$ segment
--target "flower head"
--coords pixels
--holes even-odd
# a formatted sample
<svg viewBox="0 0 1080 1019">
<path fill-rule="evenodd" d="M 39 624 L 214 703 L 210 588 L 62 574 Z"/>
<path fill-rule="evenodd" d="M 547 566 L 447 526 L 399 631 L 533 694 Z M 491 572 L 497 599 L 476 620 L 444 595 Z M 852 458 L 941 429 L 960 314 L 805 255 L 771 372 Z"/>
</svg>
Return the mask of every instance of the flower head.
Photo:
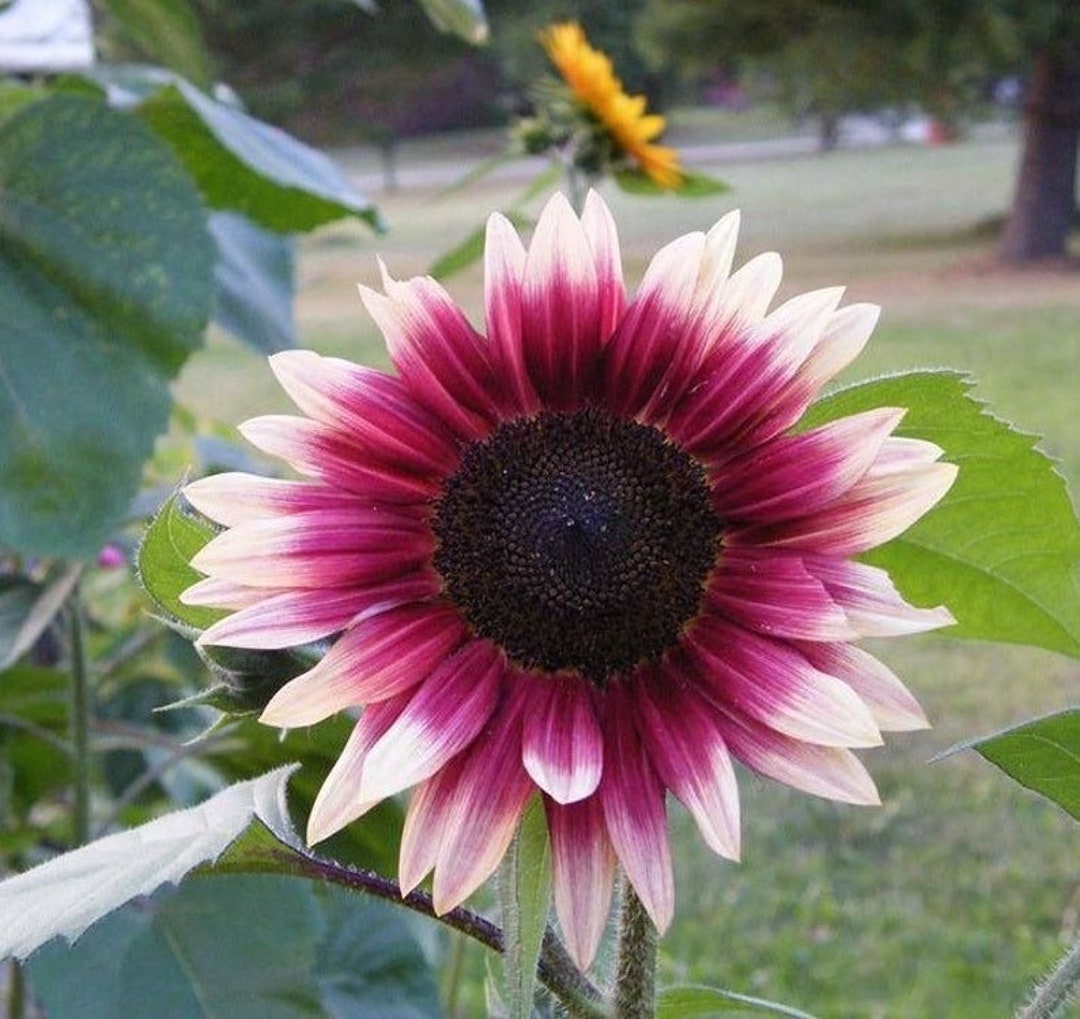
<svg viewBox="0 0 1080 1019">
<path fill-rule="evenodd" d="M 303 415 L 256 418 L 241 428 L 254 445 L 291 463 L 307 480 L 289 482 L 229 473 L 194 482 L 185 492 L 194 505 L 226 527 L 193 560 L 207 578 L 186 591 L 186 601 L 234 610 L 204 633 L 203 643 L 275 649 L 338 635 L 324 659 L 278 691 L 261 717 L 271 725 L 304 727 L 346 708 L 364 711 L 313 807 L 307 837 L 318 842 L 392 795 L 414 786 L 401 848 L 400 881 L 409 890 L 434 870 L 434 904 L 442 912 L 464 901 L 497 867 L 529 797 L 542 794 L 551 836 L 556 908 L 572 954 L 584 966 L 595 953 L 608 908 L 617 860 L 660 929 L 672 918 L 673 890 L 665 811 L 668 790 L 688 807 L 709 846 L 727 858 L 739 855 L 739 804 L 733 760 L 799 789 L 844 802 L 877 803 L 874 784 L 852 750 L 881 743 L 880 731 L 921 728 L 925 717 L 900 680 L 853 641 L 929 629 L 950 623 L 948 611 L 906 605 L 884 572 L 851 558 L 897 535 L 942 497 L 956 474 L 933 444 L 892 435 L 904 411 L 886 407 L 799 432 L 792 429 L 825 382 L 855 357 L 872 331 L 878 309 L 861 303 L 841 308 L 839 288 L 810 292 L 767 311 L 781 278 L 778 256 L 762 254 L 731 273 L 738 215 L 669 243 L 654 257 L 634 298 L 625 296 L 614 222 L 595 192 L 578 218 L 559 194 L 545 207 L 527 250 L 504 217 L 490 218 L 486 244 L 486 330 L 478 333 L 434 279 L 383 280 L 383 293 L 362 287 L 363 301 L 386 337 L 396 376 L 302 350 L 274 355 L 273 370 Z"/>
<path fill-rule="evenodd" d="M 595 122 L 617 155 L 636 163 L 646 175 L 662 188 L 677 189 L 683 181 L 677 152 L 671 148 L 657 145 L 652 142 L 665 129 L 665 119 L 659 115 L 646 113 L 646 97 L 628 95 L 613 70 L 611 60 L 603 53 L 590 46 L 581 26 L 576 21 L 554 24 L 540 34 L 541 44 L 588 117 Z"/>
</svg>

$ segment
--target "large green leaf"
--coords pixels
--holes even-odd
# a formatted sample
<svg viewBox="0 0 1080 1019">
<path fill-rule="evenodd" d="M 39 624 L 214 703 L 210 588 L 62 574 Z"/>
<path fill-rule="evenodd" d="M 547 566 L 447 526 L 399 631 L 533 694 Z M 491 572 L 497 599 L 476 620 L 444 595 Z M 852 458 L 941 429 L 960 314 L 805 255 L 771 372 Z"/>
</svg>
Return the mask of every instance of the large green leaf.
<svg viewBox="0 0 1080 1019">
<path fill-rule="evenodd" d="M 198 806 L 167 815 L 139 827 L 102 838 L 0 883 L 0 915 L 6 919 L 0 929 L 0 958 L 25 958 L 55 937 L 74 940 L 92 924 L 133 899 L 151 894 L 164 884 L 178 882 L 197 867 L 211 864 L 245 835 L 255 839 L 260 828 L 269 830 L 283 852 L 297 844 L 285 803 L 285 786 L 290 769 L 286 767 L 251 781 L 231 786 Z"/>
<path fill-rule="evenodd" d="M 81 558 L 94 554 L 120 519 L 137 489 L 142 466 L 167 423 L 171 400 L 167 385 L 190 353 L 200 345 L 210 305 L 213 258 L 204 211 L 188 177 L 165 145 L 136 120 L 85 96 L 63 95 L 27 106 L 0 125 L 0 318 L 4 325 L 0 338 L 0 543 L 25 553 Z"/>
<path fill-rule="evenodd" d="M 1032 720 L 997 733 L 971 741 L 945 752 L 949 754 L 960 749 L 973 749 L 1022 785 L 1048 798 L 1080 821 L 1080 709 L 1072 708 L 1052 715 Z"/>
<path fill-rule="evenodd" d="M 330 158 L 278 129 L 252 117 L 234 107 L 215 101 L 182 79 L 173 78 L 172 83 L 155 91 L 138 105 L 137 114 L 173 147 L 212 208 L 239 213 L 267 229 L 288 233 L 304 231 L 347 216 L 358 216 L 377 228 L 381 224 L 374 206 L 352 185 Z"/>
<path fill-rule="evenodd" d="M 392 908 L 340 889 L 282 877 L 233 875 L 191 881 L 136 908 L 126 908 L 96 925 L 72 948 L 55 942 L 34 956 L 29 967 L 32 982 L 51 1019 L 157 1019 L 164 1016 L 218 1016 L 233 1019 L 346 1019 L 419 1019 L 440 1014 L 434 978 L 407 926 Z"/>
<path fill-rule="evenodd" d="M 284 235 L 263 230 L 244 217 L 230 213 L 216 213 L 210 217 L 210 230 L 219 252 L 215 274 L 216 292 L 213 313 L 214 321 L 239 339 L 262 353 L 269 354 L 296 346 L 297 342 L 293 318 L 294 264 L 294 240 Z"/>
<path fill-rule="evenodd" d="M 874 407 L 893 406 L 909 409 L 896 434 L 926 439 L 945 449 L 945 459 L 960 466 L 958 481 L 938 506 L 904 534 L 866 556 L 867 561 L 886 568 L 907 598 L 920 605 L 946 604 L 958 621 L 948 635 L 1029 644 L 1080 657 L 1080 599 L 1076 581 L 1080 562 L 1080 528 L 1064 482 L 1049 459 L 1034 447 L 1036 439 L 985 413 L 984 406 L 969 396 L 970 380 L 954 372 L 933 371 L 890 376 L 846 388 L 819 402 L 806 417 L 806 424 L 816 424 Z"/>
</svg>

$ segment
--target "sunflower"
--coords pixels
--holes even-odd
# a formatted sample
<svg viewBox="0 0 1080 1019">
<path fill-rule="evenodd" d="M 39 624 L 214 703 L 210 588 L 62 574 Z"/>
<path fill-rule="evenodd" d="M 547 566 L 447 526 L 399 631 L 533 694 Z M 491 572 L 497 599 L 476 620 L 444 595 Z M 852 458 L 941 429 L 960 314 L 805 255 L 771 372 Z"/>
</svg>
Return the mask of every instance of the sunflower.
<svg viewBox="0 0 1080 1019">
<path fill-rule="evenodd" d="M 628 95 L 613 70 L 611 60 L 603 53 L 590 46 L 580 25 L 575 22 L 557 23 L 539 34 L 541 44 L 589 118 L 597 122 L 617 154 L 637 163 L 641 170 L 661 188 L 677 189 L 683 181 L 678 154 L 674 149 L 651 143 L 665 129 L 665 117 L 646 113 L 646 97 Z"/>
<path fill-rule="evenodd" d="M 856 356 L 872 332 L 878 309 L 860 303 L 841 308 L 838 287 L 800 295 L 766 313 L 782 275 L 778 255 L 762 254 L 731 273 L 738 214 L 670 243 L 655 255 L 634 298 L 625 297 L 615 224 L 603 200 L 591 192 L 580 220 L 560 194 L 545 206 L 528 249 L 501 215 L 490 218 L 486 238 L 486 336 L 477 331 L 434 279 L 383 280 L 383 293 L 362 287 L 362 299 L 386 338 L 396 375 L 301 350 L 276 354 L 271 367 L 303 416 L 256 417 L 240 429 L 258 448 L 291 464 L 306 480 L 276 480 L 229 472 L 187 487 L 187 499 L 225 528 L 192 561 L 207 578 L 186 591 L 185 601 L 233 610 L 203 634 L 201 643 L 270 650 L 336 636 L 322 661 L 281 688 L 261 716 L 271 726 L 308 726 L 344 709 L 363 709 L 309 816 L 308 840 L 318 843 L 388 797 L 413 787 L 401 848 L 400 880 L 408 891 L 434 870 L 434 901 L 440 913 L 463 902 L 497 868 L 529 799 L 541 795 L 551 835 L 555 908 L 572 955 L 583 967 L 591 961 L 605 925 L 617 861 L 659 929 L 674 912 L 665 800 L 669 791 L 686 805 L 711 849 L 734 860 L 740 853 L 739 802 L 733 761 L 806 792 L 849 803 L 878 803 L 874 784 L 852 749 L 878 745 L 883 731 L 923 727 L 924 713 L 895 675 L 853 641 L 932 629 L 952 622 L 947 609 L 910 607 L 882 571 L 851 558 L 896 536 L 943 497 L 957 471 L 927 442 L 892 435 L 904 411 L 883 407 L 803 431 L 792 428 L 825 383 Z"/>
</svg>

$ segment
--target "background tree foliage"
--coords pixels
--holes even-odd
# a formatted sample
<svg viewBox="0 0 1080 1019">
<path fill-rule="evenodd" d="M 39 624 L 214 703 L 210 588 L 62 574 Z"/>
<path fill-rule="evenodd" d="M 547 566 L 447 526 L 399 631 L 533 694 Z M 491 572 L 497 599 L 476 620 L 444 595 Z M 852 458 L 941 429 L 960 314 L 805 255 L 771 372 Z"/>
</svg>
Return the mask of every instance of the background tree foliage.
<svg viewBox="0 0 1080 1019">
<path fill-rule="evenodd" d="M 836 119 L 845 112 L 914 103 L 952 128 L 981 100 L 990 81 L 1005 74 L 1021 75 L 1029 81 L 1024 109 L 1025 149 L 1015 197 L 1001 245 L 1002 257 L 1016 261 L 1064 254 L 1076 203 L 1076 156 L 1080 133 L 1080 5 L 1070 0 L 908 0 L 886 5 L 860 0 L 769 0 L 749 6 L 732 0 L 649 0 L 638 24 L 638 39 L 654 65 L 699 74 L 719 64 L 735 72 L 763 68 L 775 77 L 791 112 L 818 114 L 826 143 L 833 139 Z"/>
</svg>

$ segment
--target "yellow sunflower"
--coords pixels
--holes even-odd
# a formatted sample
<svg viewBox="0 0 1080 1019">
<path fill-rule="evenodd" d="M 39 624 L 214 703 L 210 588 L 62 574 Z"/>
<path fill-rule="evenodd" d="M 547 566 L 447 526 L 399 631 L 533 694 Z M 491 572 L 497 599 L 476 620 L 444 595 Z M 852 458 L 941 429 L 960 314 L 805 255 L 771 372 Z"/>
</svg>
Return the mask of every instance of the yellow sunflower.
<svg viewBox="0 0 1080 1019">
<path fill-rule="evenodd" d="M 590 46 L 583 30 L 577 22 L 556 23 L 539 34 L 541 44 L 577 99 L 606 129 L 619 152 L 634 160 L 646 175 L 662 188 L 675 189 L 683 183 L 677 150 L 651 143 L 665 128 L 665 117 L 646 113 L 646 97 L 627 95 L 608 56 Z"/>
</svg>

